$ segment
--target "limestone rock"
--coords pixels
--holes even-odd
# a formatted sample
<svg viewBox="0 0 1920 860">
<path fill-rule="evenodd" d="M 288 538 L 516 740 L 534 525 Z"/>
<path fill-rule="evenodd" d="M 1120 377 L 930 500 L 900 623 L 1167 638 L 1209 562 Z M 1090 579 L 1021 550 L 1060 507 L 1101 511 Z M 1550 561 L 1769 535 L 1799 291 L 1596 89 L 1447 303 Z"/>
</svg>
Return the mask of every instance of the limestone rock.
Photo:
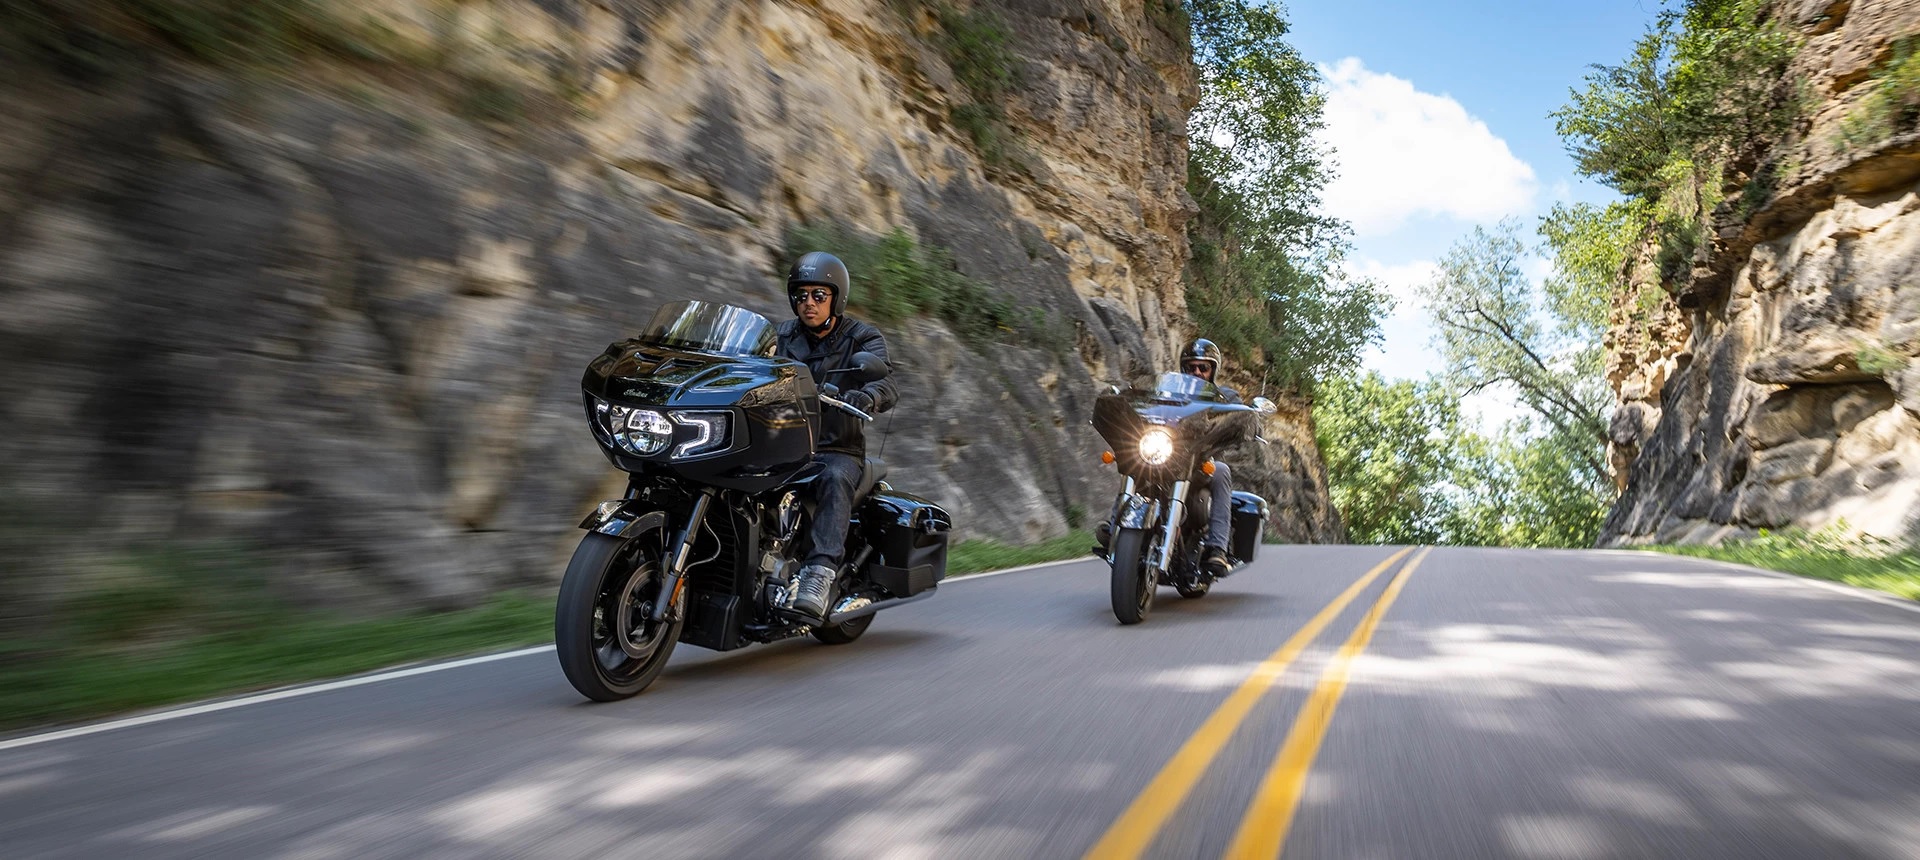
<svg viewBox="0 0 1920 860">
<path fill-rule="evenodd" d="M 1012 163 L 989 162 L 951 116 L 971 100 L 934 44 L 937 20 L 891 0 L 826 0 L 442 3 L 408 0 L 379 6 L 384 51 L 430 48 L 445 33 L 446 66 L 379 75 L 318 59 L 302 81 L 153 60 L 153 74 L 94 91 L 33 67 L 0 78 L 0 99 L 39 119 L 0 126 L 0 212 L 14 228 L 0 251 L 0 458 L 8 491 L 48 512 L 112 498 L 84 527 L 99 546 L 195 536 L 270 549 L 289 597 L 372 608 L 469 603 L 492 589 L 554 580 L 584 508 L 621 490 L 582 424 L 579 372 L 606 343 L 632 334 L 664 300 L 724 300 L 781 316 L 784 233 L 791 225 L 836 221 L 875 235 L 895 229 L 951 251 L 958 269 L 1058 327 L 1061 345 L 967 342 L 928 317 L 885 326 L 898 360 L 901 406 L 874 428 L 896 485 L 952 506 L 962 536 L 1034 541 L 1104 512 L 1117 484 L 1086 421 L 1099 382 L 1168 366 L 1189 331 L 1181 283 L 1187 218 L 1185 116 L 1198 96 L 1186 41 L 1152 24 L 1142 0 L 1006 0 L 989 4 L 1004 20 L 1023 80 L 1003 107 L 1019 147 Z M 1294 541 L 1340 538 L 1304 409 L 1274 422 L 1275 449 L 1249 453 L 1244 482 L 1275 499 L 1275 531 Z"/>
</svg>

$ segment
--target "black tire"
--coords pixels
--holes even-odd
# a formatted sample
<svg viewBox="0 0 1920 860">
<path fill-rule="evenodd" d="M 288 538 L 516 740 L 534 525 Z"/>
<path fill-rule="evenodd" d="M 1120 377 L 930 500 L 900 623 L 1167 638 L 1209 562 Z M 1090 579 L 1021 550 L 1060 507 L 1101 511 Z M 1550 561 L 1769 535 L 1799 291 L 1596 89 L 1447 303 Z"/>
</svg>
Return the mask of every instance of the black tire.
<svg viewBox="0 0 1920 860">
<path fill-rule="evenodd" d="M 1111 572 L 1111 602 L 1114 613 L 1122 625 L 1138 624 L 1150 613 L 1158 578 L 1145 564 L 1146 530 L 1129 528 L 1120 530 L 1114 539 Z"/>
<path fill-rule="evenodd" d="M 869 615 L 864 617 L 845 622 L 831 627 L 817 628 L 812 631 L 811 635 L 823 644 L 838 645 L 848 644 L 858 639 L 868 628 L 876 616 Z"/>
<path fill-rule="evenodd" d="M 604 702 L 621 700 L 640 693 L 660 674 L 676 645 L 684 619 L 663 621 L 646 631 L 646 610 L 657 596 L 665 571 L 658 539 L 650 533 L 623 539 L 589 532 L 573 555 L 561 584 L 555 615 L 555 647 L 562 669 L 570 683 L 586 698 Z M 614 627 L 624 615 L 625 634 Z"/>
</svg>

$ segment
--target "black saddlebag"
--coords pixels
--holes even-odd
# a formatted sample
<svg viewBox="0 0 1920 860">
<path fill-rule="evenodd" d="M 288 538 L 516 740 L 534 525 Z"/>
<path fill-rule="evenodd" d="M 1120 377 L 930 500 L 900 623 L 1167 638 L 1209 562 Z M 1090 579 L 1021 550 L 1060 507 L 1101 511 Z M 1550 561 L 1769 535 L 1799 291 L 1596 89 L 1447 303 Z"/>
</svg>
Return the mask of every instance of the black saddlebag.
<svg viewBox="0 0 1920 860">
<path fill-rule="evenodd" d="M 1236 491 L 1232 493 L 1231 536 L 1231 555 L 1243 562 L 1251 562 L 1263 538 L 1263 528 L 1269 512 L 1267 501 L 1252 492 Z"/>
<path fill-rule="evenodd" d="M 861 523 L 875 551 L 867 569 L 872 580 L 895 597 L 911 596 L 934 587 L 945 575 L 952 520 L 946 511 L 933 503 L 909 494 L 889 489 L 874 493 L 861 510 Z"/>
</svg>

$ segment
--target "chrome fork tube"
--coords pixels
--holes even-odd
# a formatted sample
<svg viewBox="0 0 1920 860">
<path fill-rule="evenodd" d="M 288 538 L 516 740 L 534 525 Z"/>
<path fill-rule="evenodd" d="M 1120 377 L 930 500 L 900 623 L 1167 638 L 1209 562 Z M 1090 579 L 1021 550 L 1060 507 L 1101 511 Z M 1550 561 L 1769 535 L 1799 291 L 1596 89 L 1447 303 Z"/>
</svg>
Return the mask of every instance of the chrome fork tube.
<svg viewBox="0 0 1920 860">
<path fill-rule="evenodd" d="M 1174 484 L 1169 496 L 1161 538 L 1151 555 L 1149 562 L 1156 571 L 1164 573 L 1167 569 L 1171 550 L 1184 517 L 1185 500 L 1189 487 L 1189 482 L 1182 480 Z"/>
</svg>

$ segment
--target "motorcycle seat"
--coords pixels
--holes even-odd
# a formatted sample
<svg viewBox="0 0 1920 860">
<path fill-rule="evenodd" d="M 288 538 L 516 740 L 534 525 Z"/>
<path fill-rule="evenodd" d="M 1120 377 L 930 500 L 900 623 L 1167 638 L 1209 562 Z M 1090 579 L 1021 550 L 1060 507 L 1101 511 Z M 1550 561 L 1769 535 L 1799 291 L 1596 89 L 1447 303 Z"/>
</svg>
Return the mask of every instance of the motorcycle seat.
<svg viewBox="0 0 1920 860">
<path fill-rule="evenodd" d="M 857 500 L 866 498 L 880 481 L 887 475 L 887 466 L 885 462 L 876 457 L 869 456 L 864 459 L 861 477 L 853 497 Z"/>
</svg>

